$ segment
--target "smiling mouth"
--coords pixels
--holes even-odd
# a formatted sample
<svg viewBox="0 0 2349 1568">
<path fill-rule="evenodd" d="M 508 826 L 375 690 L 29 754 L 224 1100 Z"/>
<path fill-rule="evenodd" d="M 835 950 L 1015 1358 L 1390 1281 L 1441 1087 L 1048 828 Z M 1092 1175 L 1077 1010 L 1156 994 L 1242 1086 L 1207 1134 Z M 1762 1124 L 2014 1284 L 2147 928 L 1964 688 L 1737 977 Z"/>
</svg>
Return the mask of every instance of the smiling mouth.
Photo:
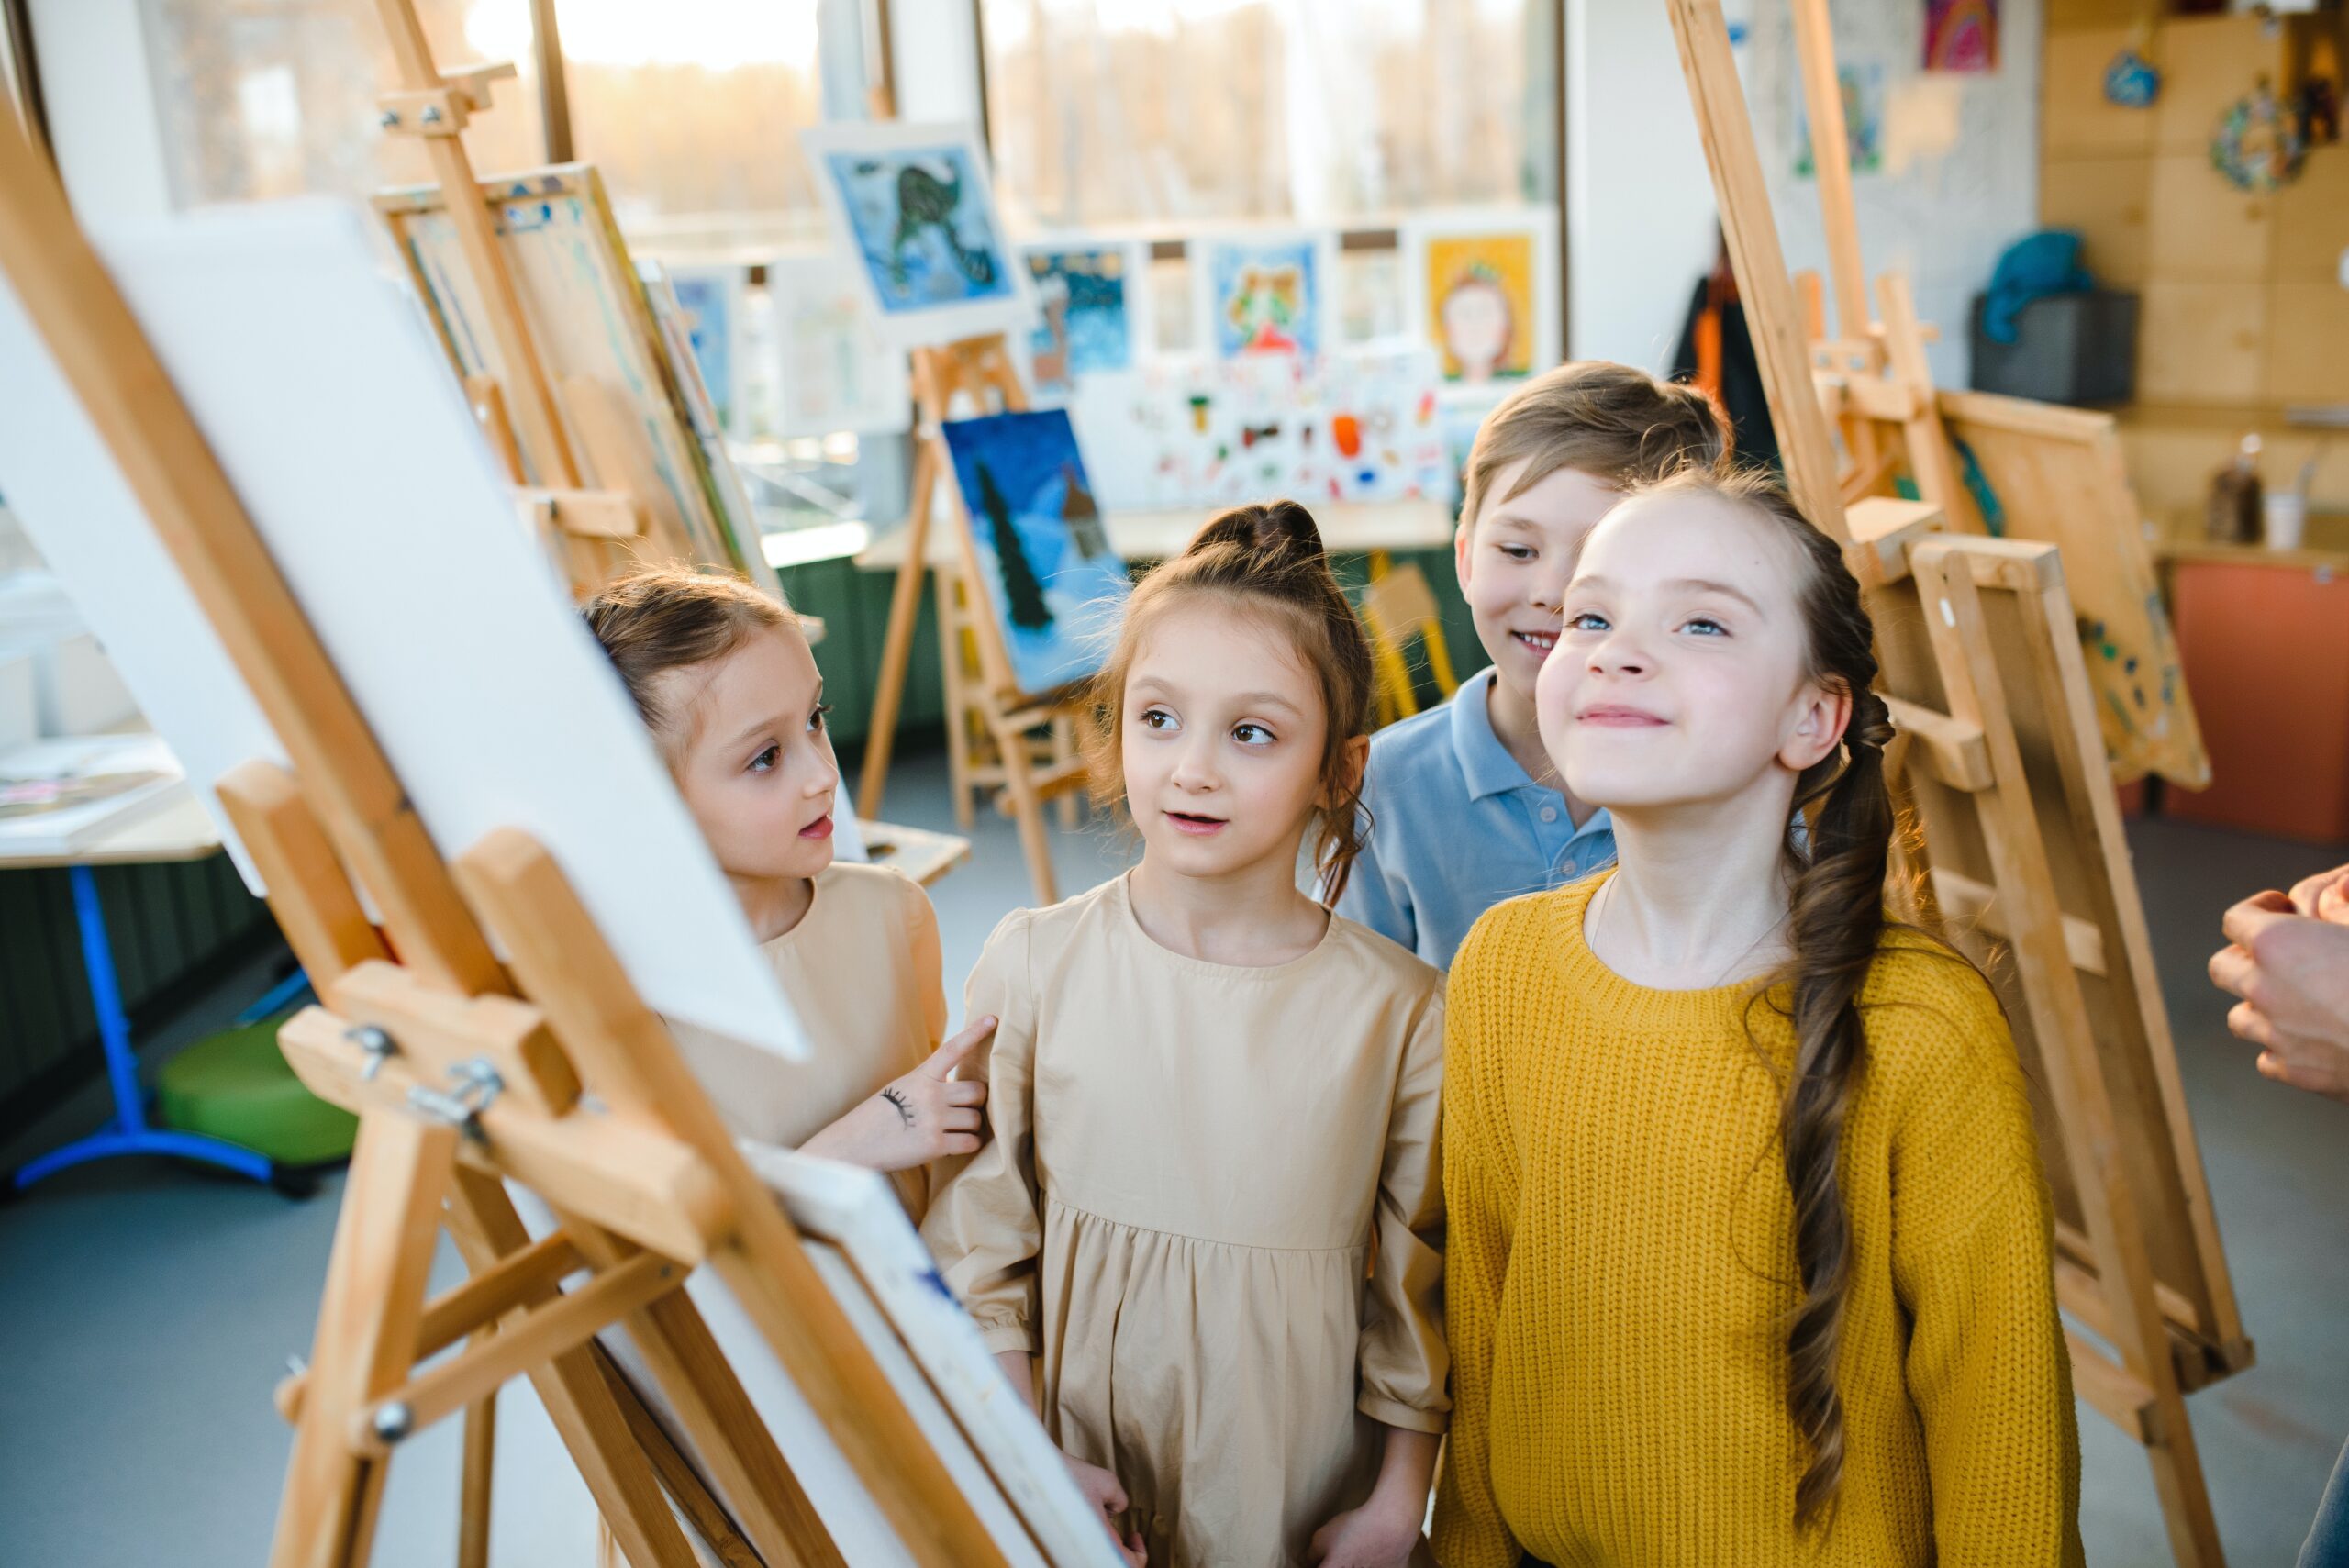
<svg viewBox="0 0 2349 1568">
<path fill-rule="evenodd" d="M 1171 811 L 1163 814 L 1177 831 L 1193 836 L 1210 836 L 1229 824 L 1226 819 L 1195 814 Z"/>
<path fill-rule="evenodd" d="M 1578 723 L 1601 727 L 1635 728 L 1664 727 L 1670 722 L 1656 715 L 1631 707 L 1604 706 L 1587 709 L 1576 716 Z"/>
<path fill-rule="evenodd" d="M 1510 636 L 1521 645 L 1526 647 L 1540 657 L 1545 657 L 1553 650 L 1557 640 L 1557 633 L 1552 632 L 1511 631 Z"/>
</svg>

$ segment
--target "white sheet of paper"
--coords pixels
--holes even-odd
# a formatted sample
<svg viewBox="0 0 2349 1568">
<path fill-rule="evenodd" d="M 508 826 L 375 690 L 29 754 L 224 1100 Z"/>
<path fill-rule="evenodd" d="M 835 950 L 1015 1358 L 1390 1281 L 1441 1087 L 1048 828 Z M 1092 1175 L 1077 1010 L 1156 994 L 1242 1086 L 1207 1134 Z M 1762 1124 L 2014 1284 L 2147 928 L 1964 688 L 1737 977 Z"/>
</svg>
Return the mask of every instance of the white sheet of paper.
<svg viewBox="0 0 2349 1568">
<path fill-rule="evenodd" d="M 793 1057 L 806 1051 L 796 1020 L 618 681 L 516 517 L 490 453 L 418 311 L 377 268 L 359 208 L 335 201 L 223 207 L 94 235 L 98 250 L 444 855 L 451 859 L 495 827 L 525 828 L 549 848 L 646 1002 L 660 1011 Z M 93 432 L 54 417 L 61 439 L 50 447 L 12 438 L 0 447 L 0 482 L 89 616 L 134 588 L 155 599 L 141 617 L 107 615 L 109 650 L 142 690 L 167 666 L 216 653 L 217 642 L 186 633 L 202 618 Z M 202 780 L 257 750 L 248 734 L 225 748 L 213 734 L 222 717 L 254 725 L 250 706 L 217 692 L 147 711 Z M 12 300 L 0 341 L 10 423 L 21 400 L 65 395 L 45 354 L 28 370 L 23 325 Z M 49 540 L 72 529 L 92 536 L 70 562 L 50 553 Z M 242 694 L 222 659 L 206 680 Z"/>
</svg>

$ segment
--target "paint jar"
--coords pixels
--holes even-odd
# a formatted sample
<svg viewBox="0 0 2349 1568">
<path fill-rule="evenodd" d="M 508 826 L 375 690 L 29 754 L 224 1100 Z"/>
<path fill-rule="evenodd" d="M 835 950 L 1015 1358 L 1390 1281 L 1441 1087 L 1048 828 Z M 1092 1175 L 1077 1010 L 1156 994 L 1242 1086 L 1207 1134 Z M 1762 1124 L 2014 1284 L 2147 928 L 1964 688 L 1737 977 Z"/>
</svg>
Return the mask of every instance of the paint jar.
<svg viewBox="0 0 2349 1568">
<path fill-rule="evenodd" d="M 2272 550 L 2295 550 L 2300 549 L 2303 540 L 2307 511 L 2307 495 L 2297 489 L 2285 488 L 2266 493 L 2263 505 L 2263 535 L 2266 545 Z"/>
</svg>

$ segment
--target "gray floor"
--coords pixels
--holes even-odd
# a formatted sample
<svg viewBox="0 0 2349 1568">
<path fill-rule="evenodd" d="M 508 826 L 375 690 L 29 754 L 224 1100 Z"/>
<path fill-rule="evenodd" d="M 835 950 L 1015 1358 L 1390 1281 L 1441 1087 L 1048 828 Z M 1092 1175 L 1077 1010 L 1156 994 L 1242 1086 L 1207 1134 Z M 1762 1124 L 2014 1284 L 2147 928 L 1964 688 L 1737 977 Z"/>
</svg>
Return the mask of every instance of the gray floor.
<svg viewBox="0 0 2349 1568">
<path fill-rule="evenodd" d="M 247 1568 L 264 1560 L 287 1441 L 267 1396 L 288 1354 L 306 1351 L 334 1216 L 332 1189 L 308 1204 L 174 1168 L 122 1164 L 67 1173 L 0 1214 L 0 1564 L 156 1563 L 176 1568 Z M 2349 1109 L 2265 1082 L 2223 1029 L 2224 1006 L 2201 975 L 2222 908 L 2247 889 L 2288 883 L 2341 854 L 2158 821 L 2136 825 L 2132 837 L 2222 1232 L 2259 1366 L 2194 1398 L 2195 1424 L 2230 1561 L 2242 1568 L 2290 1563 L 2349 1418 Z M 523 1389 L 502 1400 L 494 1556 L 500 1568 L 585 1568 L 593 1561 L 591 1507 L 531 1396 Z M 2085 1408 L 2083 1532 L 2098 1568 L 2171 1562 L 2143 1453 Z M 446 1564 L 454 1541 L 454 1426 L 422 1434 L 395 1464 L 375 1561 L 397 1568 Z M 1028 897 L 1010 828 L 989 812 L 980 822 L 974 862 L 935 888 L 950 977 L 965 973 L 998 917 Z M 918 756 L 901 763 L 885 816 L 910 823 L 947 827 L 941 764 Z M 1088 828 L 1056 846 L 1064 888 L 1081 889 L 1123 863 L 1126 849 L 1107 830 Z M 155 1041 L 156 1054 L 223 1019 L 259 988 L 242 978 Z M 0 1163 L 8 1165 L 95 1123 L 103 1107 L 94 1097 L 61 1111 Z"/>
</svg>

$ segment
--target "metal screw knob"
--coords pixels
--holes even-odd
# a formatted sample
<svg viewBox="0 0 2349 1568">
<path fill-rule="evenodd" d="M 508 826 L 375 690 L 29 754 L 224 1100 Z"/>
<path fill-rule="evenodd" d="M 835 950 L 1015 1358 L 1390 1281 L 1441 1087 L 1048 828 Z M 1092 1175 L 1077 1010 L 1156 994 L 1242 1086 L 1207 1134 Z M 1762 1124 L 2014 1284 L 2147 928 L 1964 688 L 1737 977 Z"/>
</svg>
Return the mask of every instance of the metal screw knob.
<svg viewBox="0 0 2349 1568">
<path fill-rule="evenodd" d="M 431 125 L 440 123 L 443 117 L 442 110 L 437 106 L 428 105 L 423 109 L 420 117 L 423 124 Z"/>
<path fill-rule="evenodd" d="M 376 1436 L 387 1443 L 397 1443 L 410 1433 L 413 1423 L 413 1411 L 405 1402 L 394 1401 L 381 1406 L 373 1412 L 372 1425 Z"/>
<path fill-rule="evenodd" d="M 379 114 L 379 123 L 382 128 L 387 129 L 395 128 L 400 123 L 400 117 L 397 112 L 386 109 Z"/>
<path fill-rule="evenodd" d="M 376 1026 L 361 1025 L 345 1031 L 345 1038 L 359 1047 L 368 1058 L 361 1073 L 362 1081 L 372 1081 L 378 1075 L 384 1062 L 397 1051 L 396 1044 L 386 1032 Z"/>
</svg>

